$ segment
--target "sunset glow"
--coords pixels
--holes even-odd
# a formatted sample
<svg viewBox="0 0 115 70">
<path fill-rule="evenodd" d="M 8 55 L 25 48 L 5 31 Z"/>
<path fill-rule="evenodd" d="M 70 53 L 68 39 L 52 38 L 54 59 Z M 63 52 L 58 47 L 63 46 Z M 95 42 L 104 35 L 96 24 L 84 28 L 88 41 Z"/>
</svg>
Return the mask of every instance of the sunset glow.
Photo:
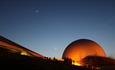
<svg viewBox="0 0 115 70">
<path fill-rule="evenodd" d="M 72 62 L 73 65 L 81 66 L 81 64 L 77 62 Z"/>
</svg>

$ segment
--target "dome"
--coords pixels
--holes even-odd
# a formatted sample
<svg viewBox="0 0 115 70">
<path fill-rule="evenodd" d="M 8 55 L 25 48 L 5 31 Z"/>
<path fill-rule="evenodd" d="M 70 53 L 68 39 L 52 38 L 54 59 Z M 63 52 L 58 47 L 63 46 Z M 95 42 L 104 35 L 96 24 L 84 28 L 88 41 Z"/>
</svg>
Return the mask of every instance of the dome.
<svg viewBox="0 0 115 70">
<path fill-rule="evenodd" d="M 105 57 L 106 55 L 103 49 L 100 45 L 95 42 L 91 40 L 85 39 L 80 39 L 75 41 L 71 43 L 70 43 L 64 51 L 62 58 L 69 58 L 75 61 L 75 62 L 79 62 L 80 61 L 87 56 L 100 56 Z"/>
</svg>

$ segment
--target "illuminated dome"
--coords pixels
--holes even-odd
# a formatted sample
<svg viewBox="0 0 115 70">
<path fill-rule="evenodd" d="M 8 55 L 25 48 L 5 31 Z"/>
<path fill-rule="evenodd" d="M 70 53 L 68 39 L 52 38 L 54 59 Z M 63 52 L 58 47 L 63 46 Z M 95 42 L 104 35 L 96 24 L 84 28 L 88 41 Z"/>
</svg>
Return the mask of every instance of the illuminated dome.
<svg viewBox="0 0 115 70">
<path fill-rule="evenodd" d="M 68 45 L 63 54 L 62 58 L 69 58 L 75 61 L 75 62 L 79 62 L 80 61 L 87 56 L 101 56 L 105 57 L 106 55 L 104 51 L 100 45 L 95 42 L 91 40 L 85 39 L 80 39 L 78 40 L 77 40 Z"/>
</svg>

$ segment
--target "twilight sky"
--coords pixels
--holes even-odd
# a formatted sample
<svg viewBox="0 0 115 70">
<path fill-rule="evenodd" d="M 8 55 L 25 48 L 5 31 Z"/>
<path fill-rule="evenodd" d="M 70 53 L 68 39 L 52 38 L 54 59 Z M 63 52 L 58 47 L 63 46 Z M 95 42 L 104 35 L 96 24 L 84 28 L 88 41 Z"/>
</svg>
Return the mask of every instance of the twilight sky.
<svg viewBox="0 0 115 70">
<path fill-rule="evenodd" d="M 115 1 L 113 0 L 0 0 L 0 35 L 4 36 L 9 39 L 23 46 L 41 54 L 48 57 L 52 57 L 61 58 L 62 55 L 64 50 L 68 44 L 70 44 L 72 41 L 77 40 L 83 38 L 92 40 L 96 42 L 102 46 L 109 57 L 110 56 L 115 57 Z"/>
</svg>

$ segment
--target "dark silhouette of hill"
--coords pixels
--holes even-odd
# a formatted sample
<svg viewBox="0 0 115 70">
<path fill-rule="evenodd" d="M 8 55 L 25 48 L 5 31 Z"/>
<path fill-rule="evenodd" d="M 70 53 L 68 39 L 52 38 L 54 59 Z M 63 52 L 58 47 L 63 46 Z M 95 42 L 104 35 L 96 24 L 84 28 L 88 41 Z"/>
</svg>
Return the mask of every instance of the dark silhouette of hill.
<svg viewBox="0 0 115 70">
<path fill-rule="evenodd" d="M 82 63 L 82 65 L 89 67 L 88 68 L 92 67 L 95 68 L 99 68 L 101 70 L 115 70 L 115 59 L 107 57 L 93 56 L 88 56 L 86 57 L 82 60 L 83 65 Z"/>
<path fill-rule="evenodd" d="M 64 61 L 60 61 L 54 58 L 53 60 L 49 58 L 45 57 L 47 58 L 34 57 L 30 56 L 32 57 L 29 56 L 21 55 L 20 54 L 11 52 L 9 49 L 4 48 L 0 47 L 0 68 L 3 70 L 7 70 L 5 69 L 9 70 L 7 69 L 12 70 L 18 70 L 16 69 L 23 70 L 23 69 L 30 70 L 90 70 L 90 69 L 78 66 L 71 65 L 71 63 L 65 62 L 68 60 Z"/>
</svg>

